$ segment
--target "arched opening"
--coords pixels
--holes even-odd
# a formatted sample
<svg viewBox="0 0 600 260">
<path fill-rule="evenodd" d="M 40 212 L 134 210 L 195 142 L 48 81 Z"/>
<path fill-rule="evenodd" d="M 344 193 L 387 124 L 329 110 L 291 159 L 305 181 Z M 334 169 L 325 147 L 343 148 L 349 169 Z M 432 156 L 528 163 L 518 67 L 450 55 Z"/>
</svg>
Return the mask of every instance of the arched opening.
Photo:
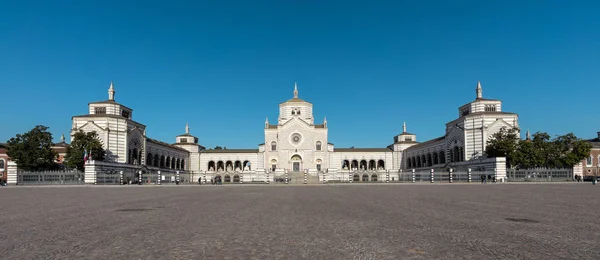
<svg viewBox="0 0 600 260">
<path fill-rule="evenodd" d="M 163 155 L 161 155 L 160 162 L 160 168 L 165 168 L 165 156 Z"/>
<path fill-rule="evenodd" d="M 353 181 L 355 182 L 359 182 L 360 180 L 360 176 L 358 174 L 354 174 L 353 177 Z"/>
<path fill-rule="evenodd" d="M 407 161 L 407 168 L 411 168 L 412 166 L 412 162 L 411 158 L 408 158 Z"/>
<path fill-rule="evenodd" d="M 226 161 L 225 167 L 226 171 L 233 171 L 233 162 L 231 161 Z"/>
<path fill-rule="evenodd" d="M 323 144 L 319 141 L 317 141 L 316 144 L 316 151 L 321 151 L 322 145 Z"/>
<path fill-rule="evenodd" d="M 211 161 L 208 162 L 208 171 L 215 171 L 215 162 L 211 160 Z"/>
<path fill-rule="evenodd" d="M 239 183 L 240 182 L 240 178 L 238 174 L 235 174 L 233 177 L 233 182 L 235 183 Z"/>
<path fill-rule="evenodd" d="M 0 159 L 0 169 L 4 169 L 5 167 L 5 163 L 3 159 Z"/>
<path fill-rule="evenodd" d="M 293 155 L 290 160 L 291 160 L 292 164 L 292 169 L 294 172 L 298 172 L 301 171 L 301 166 L 302 158 L 298 155 Z"/>
<path fill-rule="evenodd" d="M 277 161 L 276 159 L 272 159 L 271 162 L 271 170 L 274 171 L 277 169 Z"/>
<path fill-rule="evenodd" d="M 185 170 L 186 169 L 185 164 L 185 159 L 181 159 L 181 165 L 180 169 Z"/>
<path fill-rule="evenodd" d="M 241 161 L 237 160 L 234 163 L 234 170 L 237 171 L 242 171 L 242 165 Z"/>
<path fill-rule="evenodd" d="M 459 154 L 459 149 L 456 145 L 453 149 L 453 156 L 454 154 L 453 162 L 458 162 L 459 160 L 460 155 Z"/>
<path fill-rule="evenodd" d="M 173 157 L 171 163 L 171 168 L 174 169 L 175 169 L 176 163 L 176 158 Z"/>
<path fill-rule="evenodd" d="M 446 161 L 446 159 L 444 151 L 441 151 L 439 154 L 440 159 L 440 163 L 445 163 Z"/>
<path fill-rule="evenodd" d="M 132 164 L 139 164 L 138 151 L 135 147 L 132 152 Z"/>
<path fill-rule="evenodd" d="M 170 165 L 171 167 L 170 163 L 171 165 L 171 160 L 170 156 L 168 156 L 166 157 L 165 166 L 167 168 L 171 168 Z"/>
<path fill-rule="evenodd" d="M 156 154 L 154 155 L 153 166 L 158 167 L 160 167 L 160 158 L 158 154 Z"/>
<path fill-rule="evenodd" d="M 271 151 L 276 151 L 277 149 L 277 143 L 274 141 L 272 141 L 271 144 Z"/>
<path fill-rule="evenodd" d="M 151 153 L 148 153 L 146 159 L 146 165 L 152 166 L 152 162 L 153 156 Z"/>
<path fill-rule="evenodd" d="M 424 167 L 428 166 L 426 155 L 422 155 L 421 158 L 422 156 L 421 160 L 423 168 Z"/>
<path fill-rule="evenodd" d="M 365 160 L 361 160 L 360 163 L 360 169 L 363 170 L 367 170 L 367 161 Z"/>
<path fill-rule="evenodd" d="M 357 170 L 358 168 L 358 161 L 356 160 L 352 160 L 351 165 L 351 169 L 353 170 Z"/>
<path fill-rule="evenodd" d="M 375 160 L 370 160 L 369 162 L 368 169 L 371 170 L 371 171 L 376 169 L 376 164 Z"/>
<path fill-rule="evenodd" d="M 378 180 L 378 175 L 376 174 L 372 174 L 371 177 L 371 181 L 373 182 L 377 182 Z"/>
<path fill-rule="evenodd" d="M 419 168 L 421 167 L 421 157 L 419 156 L 416 157 L 417 165 L 416 163 L 418 169 Z"/>
<path fill-rule="evenodd" d="M 224 171 L 224 162 L 222 161 L 218 161 L 217 164 L 217 171 Z"/>
<path fill-rule="evenodd" d="M 249 161 L 245 160 L 243 163 L 244 170 L 251 170 L 251 165 Z"/>
<path fill-rule="evenodd" d="M 350 165 L 348 160 L 343 160 L 342 163 L 342 169 L 347 170 L 349 169 Z"/>
<path fill-rule="evenodd" d="M 180 169 L 180 168 L 181 162 L 180 164 L 181 161 L 178 157 L 176 160 L 176 169 Z"/>
<path fill-rule="evenodd" d="M 378 163 L 377 168 L 380 170 L 385 170 L 385 164 L 384 160 L 379 160 Z"/>
<path fill-rule="evenodd" d="M 432 156 L 430 152 L 428 155 L 427 153 L 427 158 L 428 166 L 432 166 L 433 165 Z"/>
<path fill-rule="evenodd" d="M 417 167 L 416 160 L 416 159 L 414 156 L 412 159 L 412 167 L 415 168 Z"/>
<path fill-rule="evenodd" d="M 434 152 L 432 156 L 433 158 L 433 164 L 435 165 L 439 163 L 438 157 L 438 153 L 436 153 Z"/>
<path fill-rule="evenodd" d="M 229 176 L 228 174 L 224 176 L 224 182 L 226 183 L 230 183 L 231 181 L 231 179 L 230 174 Z"/>
<path fill-rule="evenodd" d="M 366 173 L 362 175 L 362 181 L 364 182 L 368 182 L 369 180 L 369 178 L 368 173 L 367 175 Z"/>
<path fill-rule="evenodd" d="M 321 172 L 322 171 L 321 167 L 322 163 L 322 160 L 321 159 L 317 159 L 316 161 L 316 165 L 317 171 Z"/>
</svg>

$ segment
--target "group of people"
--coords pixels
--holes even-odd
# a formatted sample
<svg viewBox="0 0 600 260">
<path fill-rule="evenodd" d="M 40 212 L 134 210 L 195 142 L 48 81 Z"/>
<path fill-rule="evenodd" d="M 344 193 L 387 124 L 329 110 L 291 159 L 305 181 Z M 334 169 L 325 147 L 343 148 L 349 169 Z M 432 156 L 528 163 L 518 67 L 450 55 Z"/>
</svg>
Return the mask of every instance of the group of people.
<svg viewBox="0 0 600 260">
<path fill-rule="evenodd" d="M 211 184 L 214 185 L 220 185 L 222 184 L 222 180 L 220 175 L 216 176 L 212 178 L 211 179 Z"/>
<path fill-rule="evenodd" d="M 488 174 L 486 179 L 486 175 L 482 174 L 481 176 L 480 174 L 481 182 L 482 183 L 492 182 L 495 183 L 496 181 L 496 177 L 491 175 L 492 174 Z"/>
</svg>

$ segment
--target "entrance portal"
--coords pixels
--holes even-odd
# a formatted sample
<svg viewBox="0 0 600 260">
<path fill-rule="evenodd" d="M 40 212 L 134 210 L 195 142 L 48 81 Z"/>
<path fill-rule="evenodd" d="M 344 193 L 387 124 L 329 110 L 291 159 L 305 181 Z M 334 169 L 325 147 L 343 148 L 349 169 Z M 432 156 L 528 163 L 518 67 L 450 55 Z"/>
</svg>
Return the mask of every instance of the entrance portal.
<svg viewBox="0 0 600 260">
<path fill-rule="evenodd" d="M 292 164 L 292 168 L 293 172 L 300 172 L 301 170 L 301 165 L 302 159 L 299 155 L 295 155 L 291 157 Z"/>
</svg>

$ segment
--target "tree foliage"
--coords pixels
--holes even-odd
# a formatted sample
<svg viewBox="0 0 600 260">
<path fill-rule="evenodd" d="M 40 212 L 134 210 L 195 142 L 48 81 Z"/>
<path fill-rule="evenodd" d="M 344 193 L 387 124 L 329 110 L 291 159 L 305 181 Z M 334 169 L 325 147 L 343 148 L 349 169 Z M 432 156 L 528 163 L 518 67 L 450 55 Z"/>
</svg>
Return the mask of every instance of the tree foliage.
<svg viewBox="0 0 600 260">
<path fill-rule="evenodd" d="M 519 128 L 512 128 L 508 129 L 504 127 L 497 132 L 493 134 L 487 143 L 486 150 L 486 154 L 491 157 L 506 157 L 507 163 L 507 167 L 509 167 L 515 159 L 518 145 L 519 143 Z"/>
<path fill-rule="evenodd" d="M 104 160 L 105 154 L 102 143 L 99 138 L 96 132 L 90 132 L 86 133 L 80 130 L 74 134 L 73 139 L 68 149 L 64 160 L 67 167 L 72 168 L 76 168 L 83 171 L 84 165 L 84 158 L 85 150 L 89 155 L 90 151 L 92 159 L 101 161 Z"/>
<path fill-rule="evenodd" d="M 491 157 L 507 157 L 507 167 L 512 168 L 534 168 L 538 167 L 559 168 L 571 168 L 589 155 L 592 147 L 590 143 L 584 140 L 579 139 L 572 133 L 565 134 L 551 139 L 550 135 L 544 132 L 538 132 L 532 135 L 532 140 L 520 140 L 517 134 L 519 129 L 502 129 L 494 134 L 487 144 L 486 153 Z"/>
<path fill-rule="evenodd" d="M 7 141 L 7 155 L 14 161 L 15 161 L 20 169 L 36 171 L 43 170 L 53 169 L 57 167 L 56 159 L 58 158 L 57 152 L 52 149 L 52 134 L 47 131 L 48 127 L 42 125 L 38 125 L 30 131 L 23 134 L 19 134 Z"/>
</svg>

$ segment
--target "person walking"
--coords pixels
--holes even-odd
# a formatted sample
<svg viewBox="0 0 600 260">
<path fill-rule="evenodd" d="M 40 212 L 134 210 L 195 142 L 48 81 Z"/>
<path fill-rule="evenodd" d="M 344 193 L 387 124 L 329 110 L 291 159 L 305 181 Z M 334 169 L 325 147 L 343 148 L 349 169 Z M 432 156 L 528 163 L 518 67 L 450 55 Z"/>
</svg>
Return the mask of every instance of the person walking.
<svg viewBox="0 0 600 260">
<path fill-rule="evenodd" d="M 485 183 L 486 178 L 485 175 L 481 174 L 483 175 L 480 175 L 481 182 L 482 184 Z"/>
</svg>

